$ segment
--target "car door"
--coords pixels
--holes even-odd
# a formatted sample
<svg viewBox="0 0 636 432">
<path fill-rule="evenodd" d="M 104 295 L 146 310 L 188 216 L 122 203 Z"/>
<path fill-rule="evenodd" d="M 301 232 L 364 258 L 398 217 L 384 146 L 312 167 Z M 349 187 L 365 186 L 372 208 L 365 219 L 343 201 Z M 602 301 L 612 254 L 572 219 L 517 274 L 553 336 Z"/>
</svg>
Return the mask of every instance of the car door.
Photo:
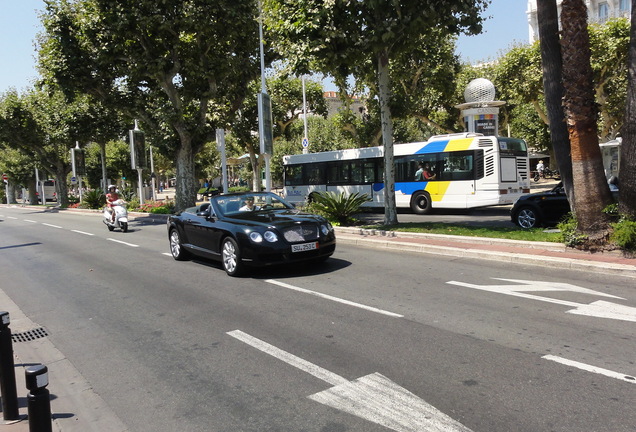
<svg viewBox="0 0 636 432">
<path fill-rule="evenodd" d="M 554 223 L 559 222 L 570 210 L 570 206 L 563 187 L 558 187 L 549 193 L 541 203 L 542 212 L 546 221 Z"/>
</svg>

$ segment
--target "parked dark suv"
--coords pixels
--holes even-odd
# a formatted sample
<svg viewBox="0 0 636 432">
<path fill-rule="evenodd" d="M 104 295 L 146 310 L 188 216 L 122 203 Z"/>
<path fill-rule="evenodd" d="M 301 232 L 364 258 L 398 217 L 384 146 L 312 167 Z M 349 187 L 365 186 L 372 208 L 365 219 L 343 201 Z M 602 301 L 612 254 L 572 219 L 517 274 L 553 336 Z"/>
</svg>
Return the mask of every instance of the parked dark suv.
<svg viewBox="0 0 636 432">
<path fill-rule="evenodd" d="M 512 222 L 521 227 L 527 229 L 544 226 L 553 226 L 560 222 L 565 215 L 570 212 L 570 207 L 562 182 L 549 191 L 530 194 L 523 196 L 516 201 L 511 210 L 511 218 Z"/>
</svg>

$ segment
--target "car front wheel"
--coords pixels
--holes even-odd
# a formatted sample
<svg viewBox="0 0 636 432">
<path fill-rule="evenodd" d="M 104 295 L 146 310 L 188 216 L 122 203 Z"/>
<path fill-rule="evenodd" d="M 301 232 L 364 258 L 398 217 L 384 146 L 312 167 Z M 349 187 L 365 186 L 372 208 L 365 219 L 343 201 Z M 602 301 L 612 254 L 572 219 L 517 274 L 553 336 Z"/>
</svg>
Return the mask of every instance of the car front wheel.
<svg viewBox="0 0 636 432">
<path fill-rule="evenodd" d="M 237 276 L 241 274 L 243 269 L 243 264 L 241 261 L 241 256 L 239 247 L 236 241 L 232 237 L 228 237 L 223 241 L 222 250 L 222 264 L 224 269 L 229 276 Z"/>
<path fill-rule="evenodd" d="M 175 260 L 181 261 L 187 259 L 187 251 L 183 247 L 181 243 L 180 235 L 176 229 L 172 229 L 169 236 L 170 244 L 170 250 L 172 255 Z"/>
<path fill-rule="evenodd" d="M 529 229 L 534 228 L 540 226 L 540 218 L 535 209 L 528 207 L 522 207 L 517 213 L 515 220 L 518 226 L 525 229 Z"/>
</svg>

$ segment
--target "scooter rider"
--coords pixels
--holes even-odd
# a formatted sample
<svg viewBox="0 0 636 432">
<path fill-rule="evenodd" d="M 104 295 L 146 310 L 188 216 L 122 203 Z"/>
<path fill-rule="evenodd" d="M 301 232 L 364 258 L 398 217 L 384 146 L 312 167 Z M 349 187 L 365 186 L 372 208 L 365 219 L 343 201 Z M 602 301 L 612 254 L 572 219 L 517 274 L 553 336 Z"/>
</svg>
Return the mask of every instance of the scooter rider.
<svg viewBox="0 0 636 432">
<path fill-rule="evenodd" d="M 116 186 L 112 185 L 109 185 L 108 189 L 108 193 L 106 195 L 106 200 L 107 208 L 109 212 L 111 215 L 111 222 L 114 223 L 115 221 L 115 212 L 113 208 L 114 206 L 114 202 L 120 199 L 116 189 Z"/>
</svg>

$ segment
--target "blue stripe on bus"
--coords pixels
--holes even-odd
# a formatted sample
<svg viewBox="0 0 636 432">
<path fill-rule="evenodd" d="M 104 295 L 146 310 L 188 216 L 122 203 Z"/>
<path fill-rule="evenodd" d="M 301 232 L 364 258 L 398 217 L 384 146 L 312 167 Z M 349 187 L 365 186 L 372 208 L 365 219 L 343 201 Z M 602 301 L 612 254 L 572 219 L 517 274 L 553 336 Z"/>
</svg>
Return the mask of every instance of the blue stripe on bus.
<svg viewBox="0 0 636 432">
<path fill-rule="evenodd" d="M 427 144 L 415 152 L 415 154 L 426 154 L 430 153 L 443 152 L 448 144 L 449 140 L 442 140 L 438 141 L 435 141 Z"/>
<path fill-rule="evenodd" d="M 425 190 L 428 182 L 424 181 L 419 181 L 417 182 L 396 182 L 395 187 L 396 193 L 399 192 L 408 195 L 412 195 L 416 191 Z"/>
</svg>

